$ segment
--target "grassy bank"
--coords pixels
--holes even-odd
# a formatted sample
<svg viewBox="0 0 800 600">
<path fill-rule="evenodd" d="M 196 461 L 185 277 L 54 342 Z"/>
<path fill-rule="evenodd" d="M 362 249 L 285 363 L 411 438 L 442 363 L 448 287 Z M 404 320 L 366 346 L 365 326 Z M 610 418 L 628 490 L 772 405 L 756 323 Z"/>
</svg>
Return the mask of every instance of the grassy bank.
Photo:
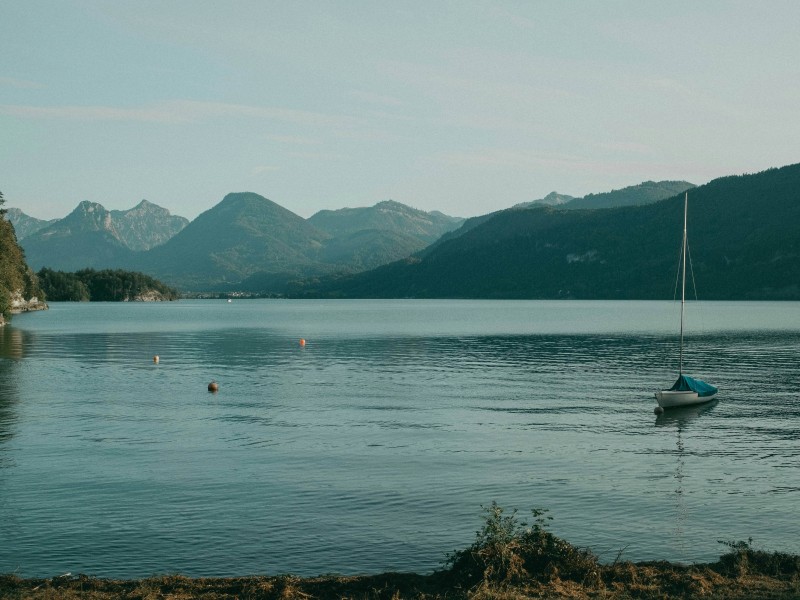
<svg viewBox="0 0 800 600">
<path fill-rule="evenodd" d="M 112 580 L 68 575 L 47 579 L 23 579 L 13 575 L 0 576 L 0 599 L 99 600 L 118 598 L 149 600 L 164 599 L 243 600 L 250 599 L 303 600 L 312 599 L 428 599 L 515 600 L 527 598 L 616 599 L 662 599 L 695 598 L 738 599 L 800 599 L 800 556 L 753 549 L 750 542 L 725 543 L 727 550 L 716 563 L 681 565 L 663 562 L 601 564 L 590 551 L 573 546 L 547 531 L 546 511 L 533 510 L 532 525 L 519 521 L 515 513 L 506 516 L 499 506 L 488 507 L 486 521 L 472 545 L 451 555 L 443 569 L 429 575 L 389 573 L 371 576 L 332 576 L 301 578 L 285 575 L 272 577 L 192 578 L 174 575 L 137 580 Z"/>
</svg>

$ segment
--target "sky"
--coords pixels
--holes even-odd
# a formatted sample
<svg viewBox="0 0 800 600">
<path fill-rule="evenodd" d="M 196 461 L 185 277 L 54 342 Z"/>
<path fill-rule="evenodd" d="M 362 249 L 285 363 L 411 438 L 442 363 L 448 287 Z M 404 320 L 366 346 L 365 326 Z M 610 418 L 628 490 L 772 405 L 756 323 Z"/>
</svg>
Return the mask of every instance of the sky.
<svg viewBox="0 0 800 600">
<path fill-rule="evenodd" d="M 800 4 L 796 0 L 755 2 L 731 0 L 432 1 L 176 0 L 0 0 L 0 188 L 8 206 L 42 219 L 63 218 L 85 199 L 115 210 L 129 209 L 145 199 L 192 220 L 231 192 L 254 191 L 305 218 L 322 209 L 369 206 L 389 198 L 419 209 L 468 218 L 540 198 L 553 191 L 578 197 L 654 180 L 686 180 L 699 185 L 721 176 L 755 172 L 800 162 Z"/>
</svg>

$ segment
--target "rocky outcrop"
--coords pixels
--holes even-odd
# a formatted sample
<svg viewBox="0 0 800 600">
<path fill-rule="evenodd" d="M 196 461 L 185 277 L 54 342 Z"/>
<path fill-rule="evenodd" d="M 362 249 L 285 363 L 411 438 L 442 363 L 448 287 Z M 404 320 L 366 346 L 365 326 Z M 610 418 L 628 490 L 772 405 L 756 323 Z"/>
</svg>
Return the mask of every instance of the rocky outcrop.
<svg viewBox="0 0 800 600">
<path fill-rule="evenodd" d="M 188 225 L 189 221 L 185 217 L 171 215 L 169 211 L 146 200 L 142 200 L 136 207 L 125 211 L 109 211 L 120 240 L 132 250 L 139 251 L 144 251 L 165 243 Z"/>
<path fill-rule="evenodd" d="M 48 308 L 47 304 L 35 296 L 25 299 L 20 289 L 11 293 L 10 304 L 10 312 L 15 314 L 25 312 L 43 310 L 47 310 Z"/>
<path fill-rule="evenodd" d="M 137 294 L 132 298 L 125 299 L 125 301 L 142 302 L 153 302 L 170 301 L 173 299 L 160 292 L 157 290 L 149 289 L 151 290 L 145 290 Z"/>
</svg>

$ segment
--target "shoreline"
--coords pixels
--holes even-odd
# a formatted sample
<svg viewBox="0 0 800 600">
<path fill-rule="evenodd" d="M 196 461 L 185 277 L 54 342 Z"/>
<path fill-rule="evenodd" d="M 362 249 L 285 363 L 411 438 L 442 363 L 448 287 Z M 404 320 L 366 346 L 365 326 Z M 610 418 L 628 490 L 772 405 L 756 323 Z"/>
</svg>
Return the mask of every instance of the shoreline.
<svg viewBox="0 0 800 600">
<path fill-rule="evenodd" d="M 602 599 L 606 600 L 712 598 L 730 600 L 761 598 L 784 600 L 800 598 L 800 555 L 757 550 L 751 547 L 751 542 L 724 542 L 729 549 L 717 562 L 687 565 L 662 561 L 600 563 L 589 550 L 577 548 L 550 533 L 540 510 L 533 528 L 524 528 L 512 517 L 504 517 L 500 508 L 493 505 L 493 513 L 470 547 L 450 555 L 444 568 L 427 575 L 391 572 L 374 575 L 297 577 L 290 574 L 228 577 L 191 577 L 175 574 L 136 579 L 112 579 L 71 573 L 49 578 L 25 578 L 12 574 L 0 574 L 0 598 L 14 600 L 109 600 L 120 598 L 151 600 L 166 598 L 173 600 L 232 600 L 236 599 L 293 600 L 325 599 L 382 600 L 518 600 L 538 598 L 563 599 Z"/>
<path fill-rule="evenodd" d="M 380 575 L 297 577 L 291 575 L 206 578 L 192 578 L 180 575 L 166 575 L 133 580 L 107 579 L 84 575 L 64 575 L 47 579 L 21 578 L 14 575 L 0 575 L 0 597 L 5 599 L 58 600 L 135 598 L 148 599 L 155 598 L 219 600 L 256 599 L 308 600 L 312 598 L 418 600 L 472 599 L 479 600 L 494 598 L 512 600 L 532 598 L 579 599 L 670 599 L 704 597 L 732 600 L 759 598 L 784 600 L 800 598 L 800 576 L 797 571 L 764 573 L 752 568 L 728 568 L 721 562 L 688 566 L 664 562 L 632 563 L 624 562 L 602 567 L 581 582 L 557 573 L 538 574 L 512 582 L 480 582 L 471 585 L 449 571 L 441 571 L 428 575 L 409 573 L 384 573 Z"/>
</svg>

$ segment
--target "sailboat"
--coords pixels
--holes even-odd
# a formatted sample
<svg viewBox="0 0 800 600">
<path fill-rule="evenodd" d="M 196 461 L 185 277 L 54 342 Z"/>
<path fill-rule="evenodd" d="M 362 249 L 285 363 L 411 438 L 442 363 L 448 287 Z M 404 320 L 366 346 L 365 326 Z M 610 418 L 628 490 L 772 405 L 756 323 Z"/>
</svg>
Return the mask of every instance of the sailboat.
<svg viewBox="0 0 800 600">
<path fill-rule="evenodd" d="M 683 374 L 683 348 L 685 301 L 686 271 L 687 247 L 688 249 L 687 236 L 688 192 L 685 194 L 683 237 L 681 257 L 682 267 L 682 282 L 679 361 L 679 376 L 671 388 L 655 392 L 655 398 L 661 408 L 681 407 L 704 403 L 712 400 L 719 390 L 715 387 L 701 380 Z"/>
</svg>

